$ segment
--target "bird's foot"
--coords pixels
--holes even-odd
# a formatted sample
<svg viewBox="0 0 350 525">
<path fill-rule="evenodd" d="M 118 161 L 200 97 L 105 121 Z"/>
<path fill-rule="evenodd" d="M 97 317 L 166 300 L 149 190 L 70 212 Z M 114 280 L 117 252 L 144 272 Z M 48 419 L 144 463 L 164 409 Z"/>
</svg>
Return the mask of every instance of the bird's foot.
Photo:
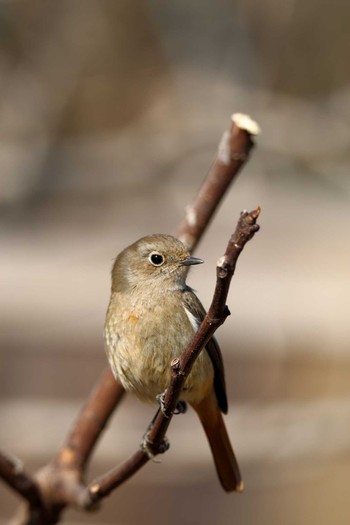
<svg viewBox="0 0 350 525">
<path fill-rule="evenodd" d="M 145 452 L 150 460 L 157 462 L 161 461 L 154 458 L 156 455 L 164 453 L 170 448 L 170 444 L 166 437 L 164 438 L 162 442 L 156 445 L 151 441 L 149 439 L 149 432 L 145 432 L 147 433 L 143 436 L 143 440 L 140 446 L 141 450 Z"/>
<path fill-rule="evenodd" d="M 165 398 L 167 390 L 165 389 L 163 393 L 157 395 L 157 401 L 159 402 L 160 408 L 164 416 L 168 418 L 169 416 L 166 409 L 165 404 Z M 185 402 L 181 400 L 177 402 L 176 407 L 173 413 L 174 415 L 181 414 L 185 413 L 187 410 L 187 406 Z"/>
<path fill-rule="evenodd" d="M 185 401 L 180 401 L 182 400 L 178 401 L 176 407 L 174 411 L 174 415 L 181 414 L 182 414 L 186 413 L 187 409 L 187 405 Z"/>
<path fill-rule="evenodd" d="M 167 390 L 166 388 L 162 393 L 157 395 L 156 398 L 159 403 L 161 412 L 162 412 L 165 417 L 168 417 L 165 406 L 165 397 Z"/>
</svg>

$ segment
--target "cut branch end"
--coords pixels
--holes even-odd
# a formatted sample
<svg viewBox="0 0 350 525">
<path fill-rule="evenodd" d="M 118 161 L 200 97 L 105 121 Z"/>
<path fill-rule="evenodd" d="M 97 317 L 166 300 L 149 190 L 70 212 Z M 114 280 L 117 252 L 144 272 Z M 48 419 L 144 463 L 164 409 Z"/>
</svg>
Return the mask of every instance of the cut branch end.
<svg viewBox="0 0 350 525">
<path fill-rule="evenodd" d="M 234 113 L 231 117 L 232 122 L 239 128 L 246 131 L 251 135 L 255 136 L 261 133 L 261 129 L 257 122 L 252 119 L 249 115 L 241 113 Z"/>
</svg>

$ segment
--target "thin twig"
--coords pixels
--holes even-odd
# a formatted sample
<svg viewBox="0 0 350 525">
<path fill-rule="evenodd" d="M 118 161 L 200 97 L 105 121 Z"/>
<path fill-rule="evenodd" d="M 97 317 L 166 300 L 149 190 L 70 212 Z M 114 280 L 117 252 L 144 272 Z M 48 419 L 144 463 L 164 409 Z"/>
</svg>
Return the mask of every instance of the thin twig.
<svg viewBox="0 0 350 525">
<path fill-rule="evenodd" d="M 121 464 L 91 482 L 86 490 L 85 500 L 88 501 L 90 498 L 91 504 L 99 501 L 110 494 L 115 489 L 131 477 L 147 463 L 150 457 L 141 447 L 128 459 Z"/>
<path fill-rule="evenodd" d="M 219 259 L 217 266 L 217 279 L 213 299 L 209 309 L 201 325 L 187 348 L 178 359 L 173 360 L 171 365 L 173 374 L 172 380 L 164 399 L 164 410 L 160 411 L 148 436 L 152 452 L 156 453 L 158 448 L 162 446 L 171 417 L 174 412 L 182 387 L 192 368 L 194 362 L 201 351 L 220 325 L 224 323 L 229 313 L 226 304 L 227 296 L 237 260 L 244 246 L 258 230 L 259 226 L 255 224 L 260 212 L 260 208 L 249 213 L 242 212 L 235 231 L 229 242 L 224 256 Z M 236 240 L 240 240 L 239 248 L 238 250 Z"/>
<path fill-rule="evenodd" d="M 261 209 L 257 209 L 251 212 L 242 212 L 235 231 L 230 239 L 224 256 L 219 259 L 217 266 L 217 278 L 215 291 L 211 305 L 201 325 L 189 345 L 179 358 L 171 362 L 172 378 L 165 395 L 163 409 L 159 411 L 146 438 L 146 443 L 142 450 L 138 450 L 128 461 L 92 482 L 87 489 L 92 501 L 99 501 L 141 468 L 149 459 L 166 450 L 164 445 L 165 435 L 172 419 L 183 384 L 190 373 L 194 362 L 201 351 L 220 325 L 225 321 L 229 313 L 225 303 L 238 258 L 245 245 L 260 228 L 256 223 Z"/>
</svg>

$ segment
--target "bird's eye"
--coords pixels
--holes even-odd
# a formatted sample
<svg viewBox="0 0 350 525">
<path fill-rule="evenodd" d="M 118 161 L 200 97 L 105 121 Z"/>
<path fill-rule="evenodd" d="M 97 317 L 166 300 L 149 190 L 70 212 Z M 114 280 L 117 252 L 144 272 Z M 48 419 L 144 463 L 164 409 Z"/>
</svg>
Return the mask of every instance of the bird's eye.
<svg viewBox="0 0 350 525">
<path fill-rule="evenodd" d="M 164 257 L 160 254 L 156 252 L 152 252 L 149 257 L 149 261 L 155 266 L 161 266 L 164 262 Z"/>
</svg>

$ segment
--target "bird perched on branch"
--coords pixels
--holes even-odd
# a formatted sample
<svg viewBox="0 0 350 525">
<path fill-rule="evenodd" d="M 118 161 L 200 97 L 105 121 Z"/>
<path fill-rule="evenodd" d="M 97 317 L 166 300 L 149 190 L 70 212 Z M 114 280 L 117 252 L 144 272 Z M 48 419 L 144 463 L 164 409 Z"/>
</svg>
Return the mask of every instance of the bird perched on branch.
<svg viewBox="0 0 350 525">
<path fill-rule="evenodd" d="M 204 308 L 192 289 L 185 282 L 189 266 L 204 262 L 189 254 L 182 242 L 170 235 L 154 234 L 142 238 L 122 251 L 116 259 L 112 271 L 112 283 L 111 296 L 105 323 L 105 349 L 114 375 L 127 391 L 134 393 L 141 400 L 154 403 L 170 384 L 170 362 L 183 352 L 193 337 L 205 315 Z M 198 414 L 209 442 L 220 481 L 226 491 L 243 491 L 243 484 L 239 469 L 223 420 L 222 413 L 227 413 L 227 400 L 222 356 L 216 340 L 211 338 L 196 360 L 181 392 L 180 400 L 189 403 Z"/>
</svg>

